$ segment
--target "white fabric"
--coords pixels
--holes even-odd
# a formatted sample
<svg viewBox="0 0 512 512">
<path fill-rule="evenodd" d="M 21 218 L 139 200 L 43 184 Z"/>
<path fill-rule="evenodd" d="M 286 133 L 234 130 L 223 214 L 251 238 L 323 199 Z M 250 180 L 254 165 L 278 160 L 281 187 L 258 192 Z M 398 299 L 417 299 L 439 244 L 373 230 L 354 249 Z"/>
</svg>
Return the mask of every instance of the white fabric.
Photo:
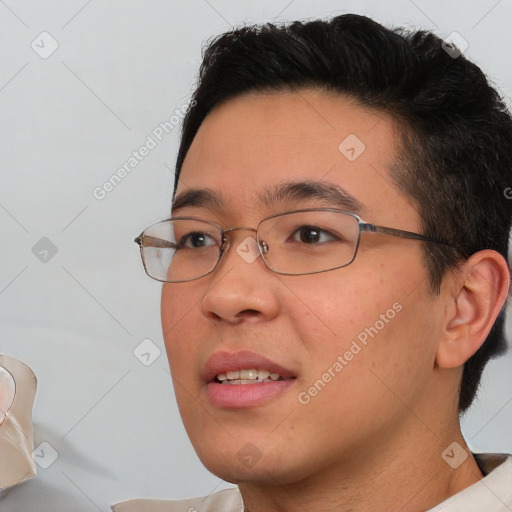
<svg viewBox="0 0 512 512">
<path fill-rule="evenodd" d="M 475 454 L 475 457 L 483 473 L 487 475 L 484 479 L 465 489 L 427 512 L 510 512 L 512 509 L 512 456 L 508 456 L 497 454 Z"/>
<path fill-rule="evenodd" d="M 497 454 L 475 454 L 478 463 L 485 476 L 482 480 L 469 487 L 428 511 L 429 512 L 510 512 L 512 508 L 512 456 Z M 221 491 L 205 497 L 174 501 L 145 499 L 136 499 L 120 503 L 112 506 L 113 512 L 244 512 L 242 497 L 236 488 Z"/>
</svg>

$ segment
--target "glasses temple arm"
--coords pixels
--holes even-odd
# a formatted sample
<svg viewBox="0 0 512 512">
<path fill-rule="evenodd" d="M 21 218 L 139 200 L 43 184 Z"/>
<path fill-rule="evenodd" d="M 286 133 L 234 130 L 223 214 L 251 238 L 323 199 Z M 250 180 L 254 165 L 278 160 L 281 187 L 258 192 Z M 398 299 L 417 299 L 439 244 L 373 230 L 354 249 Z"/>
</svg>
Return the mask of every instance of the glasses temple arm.
<svg viewBox="0 0 512 512">
<path fill-rule="evenodd" d="M 428 242 L 441 244 L 449 246 L 452 244 L 442 241 L 433 239 L 420 234 L 408 231 L 391 228 L 380 226 L 375 225 L 367 223 L 360 223 L 361 231 L 373 232 L 386 234 L 403 238 L 412 239 Z"/>
<path fill-rule="evenodd" d="M 140 235 L 134 239 L 134 242 L 138 244 L 141 247 L 170 248 L 175 249 L 179 246 L 177 244 L 164 239 L 159 238 L 145 235 Z"/>
</svg>

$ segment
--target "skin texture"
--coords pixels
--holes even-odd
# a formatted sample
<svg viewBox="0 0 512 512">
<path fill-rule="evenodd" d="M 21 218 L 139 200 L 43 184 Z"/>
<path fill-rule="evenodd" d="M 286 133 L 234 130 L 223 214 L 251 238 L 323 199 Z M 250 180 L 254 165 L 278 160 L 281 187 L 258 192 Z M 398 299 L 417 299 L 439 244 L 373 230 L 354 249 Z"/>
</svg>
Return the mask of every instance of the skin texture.
<svg viewBox="0 0 512 512">
<path fill-rule="evenodd" d="M 239 485 L 248 511 L 418 511 L 428 509 L 483 477 L 471 455 L 454 471 L 440 455 L 453 441 L 466 448 L 458 425 L 457 390 L 463 364 L 482 344 L 507 294 L 508 270 L 503 258 L 492 251 L 481 251 L 444 279 L 440 295 L 431 294 L 420 242 L 363 232 L 356 260 L 346 268 L 307 276 L 284 276 L 271 272 L 260 258 L 249 265 L 235 250 L 251 232 L 237 231 L 230 233 L 230 248 L 212 274 L 191 282 L 164 284 L 162 294 L 162 325 L 179 408 L 190 439 L 203 464 L 216 475 Z M 288 199 L 263 203 L 258 199 L 264 189 L 290 181 L 322 181 L 342 187 L 364 205 L 360 215 L 366 222 L 421 233 L 421 220 L 411 200 L 397 188 L 389 174 L 396 153 L 394 123 L 385 114 L 364 109 L 353 100 L 314 90 L 246 95 L 216 107 L 203 122 L 185 160 L 177 192 L 208 188 L 220 195 L 224 203 L 180 208 L 175 215 L 191 215 L 229 226 L 256 226 L 265 216 L 295 208 L 338 207 L 329 201 L 312 198 L 299 201 Z M 201 372 L 208 358 L 217 351 L 251 350 L 291 370 L 296 378 L 286 391 L 256 407 L 241 409 L 215 407 L 208 399 Z M 359 334 L 382 318 L 393 305 L 400 309 L 306 405 L 298 400 L 350 347 Z M 365 150 L 352 162 L 337 147 L 351 133 L 365 144 Z"/>
</svg>

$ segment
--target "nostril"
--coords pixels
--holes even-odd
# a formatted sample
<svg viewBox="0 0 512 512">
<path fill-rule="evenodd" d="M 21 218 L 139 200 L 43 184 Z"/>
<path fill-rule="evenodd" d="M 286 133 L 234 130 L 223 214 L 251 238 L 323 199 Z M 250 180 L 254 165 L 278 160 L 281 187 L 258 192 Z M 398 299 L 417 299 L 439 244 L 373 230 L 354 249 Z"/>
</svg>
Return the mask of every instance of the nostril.
<svg viewBox="0 0 512 512">
<path fill-rule="evenodd" d="M 255 316 L 260 314 L 260 312 L 256 310 L 252 309 L 246 309 L 237 314 L 240 315 Z"/>
<path fill-rule="evenodd" d="M 236 322 L 240 322 L 249 320 L 257 318 L 261 316 L 261 312 L 254 309 L 244 309 L 236 314 L 235 316 Z"/>
</svg>

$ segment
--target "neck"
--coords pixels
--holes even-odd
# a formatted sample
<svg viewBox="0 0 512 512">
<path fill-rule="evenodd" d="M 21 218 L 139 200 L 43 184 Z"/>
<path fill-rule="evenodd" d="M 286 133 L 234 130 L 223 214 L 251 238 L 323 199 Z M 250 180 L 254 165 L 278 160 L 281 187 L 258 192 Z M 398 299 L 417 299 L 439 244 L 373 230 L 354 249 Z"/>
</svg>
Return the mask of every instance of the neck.
<svg viewBox="0 0 512 512">
<path fill-rule="evenodd" d="M 411 425 L 397 437 L 401 441 L 383 446 L 382 439 L 375 443 L 376 450 L 369 446 L 346 456 L 334 467 L 328 467 L 320 472 L 293 483 L 282 484 L 272 475 L 263 483 L 248 482 L 239 484 L 247 512 L 375 512 L 394 512 L 398 511 L 417 512 L 426 511 L 473 484 L 483 477 L 463 438 L 458 424 L 452 429 L 430 429 L 415 418 L 416 429 L 410 430 Z M 453 461 L 463 452 L 459 449 L 445 451 L 454 441 L 468 453 L 467 459 L 455 470 L 444 460 Z M 446 432 L 442 439 L 433 432 Z M 445 452 L 445 459 L 440 455 Z"/>
</svg>

